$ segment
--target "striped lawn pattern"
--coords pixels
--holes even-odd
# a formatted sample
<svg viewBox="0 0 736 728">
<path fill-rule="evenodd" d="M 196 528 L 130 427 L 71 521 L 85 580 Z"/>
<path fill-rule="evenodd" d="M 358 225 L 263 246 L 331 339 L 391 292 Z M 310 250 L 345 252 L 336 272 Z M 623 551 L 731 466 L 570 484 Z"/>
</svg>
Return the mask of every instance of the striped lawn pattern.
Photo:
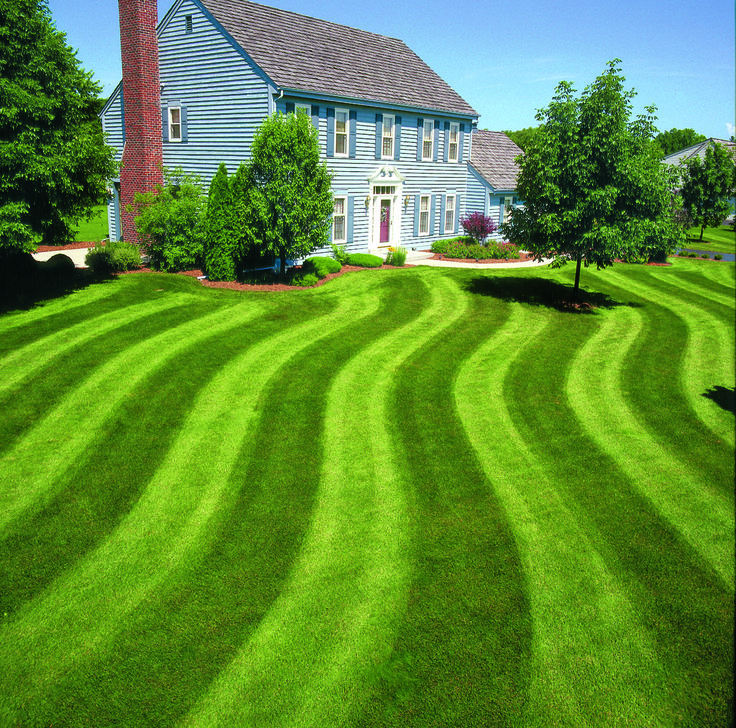
<svg viewBox="0 0 736 728">
<path fill-rule="evenodd" d="M 718 726 L 727 724 L 733 679 L 734 557 L 734 265 L 678 260 L 673 267 L 625 266 L 583 274 L 595 311 L 581 314 L 547 304 L 570 294 L 571 270 L 479 271 L 420 268 L 348 274 L 314 290 L 265 295 L 206 289 L 187 278 L 152 274 L 120 277 L 0 321 L 0 725 L 396 726 Z"/>
</svg>

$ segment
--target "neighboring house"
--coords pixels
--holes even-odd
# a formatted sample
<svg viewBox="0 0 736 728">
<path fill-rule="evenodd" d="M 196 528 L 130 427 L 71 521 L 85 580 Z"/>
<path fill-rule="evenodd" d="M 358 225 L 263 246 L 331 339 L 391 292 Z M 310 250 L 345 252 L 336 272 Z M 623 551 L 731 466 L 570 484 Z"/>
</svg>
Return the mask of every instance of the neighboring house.
<svg viewBox="0 0 736 728">
<path fill-rule="evenodd" d="M 516 195 L 516 184 L 518 169 L 515 159 L 524 152 L 505 133 L 483 130 L 476 130 L 473 135 L 472 148 L 468 172 L 467 195 L 467 209 L 469 213 L 478 211 L 492 218 L 497 226 L 508 221 L 511 210 L 521 204 Z M 500 231 L 491 236 L 497 239 L 502 237 Z"/>
<path fill-rule="evenodd" d="M 317 130 L 323 158 L 332 172 L 334 198 L 333 239 L 353 250 L 381 251 L 389 246 L 424 247 L 433 239 L 457 235 L 467 207 L 468 164 L 477 112 L 401 41 L 243 0 L 177 0 L 157 26 L 160 124 L 163 166 L 198 173 L 207 184 L 223 161 L 231 173 L 248 157 L 254 133 L 266 116 L 275 112 L 308 114 Z M 123 49 L 124 79 L 105 104 L 101 115 L 108 142 L 121 152 L 135 131 L 125 110 L 135 96 L 121 91 L 140 82 L 134 74 L 126 82 L 126 53 Z M 131 221 L 121 223 L 121 209 L 129 197 L 118 179 L 109 211 L 111 238 L 133 237 Z M 123 21 L 126 6 L 140 6 L 156 0 L 121 0 L 121 40 L 135 34 L 138 20 Z"/>
<path fill-rule="evenodd" d="M 702 160 L 705 158 L 706 149 L 711 145 L 718 144 L 725 147 L 730 150 L 736 162 L 736 143 L 732 141 L 710 138 L 679 151 L 675 152 L 664 157 L 662 162 L 669 165 L 674 165 L 683 168 L 688 160 L 698 157 Z M 736 198 L 731 198 L 731 211 L 730 215 L 733 216 L 736 209 Z"/>
</svg>

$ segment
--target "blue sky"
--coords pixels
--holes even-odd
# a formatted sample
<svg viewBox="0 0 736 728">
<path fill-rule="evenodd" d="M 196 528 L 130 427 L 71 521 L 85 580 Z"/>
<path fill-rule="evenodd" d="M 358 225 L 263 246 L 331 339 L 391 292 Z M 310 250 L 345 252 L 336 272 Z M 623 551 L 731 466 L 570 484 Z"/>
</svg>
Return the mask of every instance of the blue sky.
<svg viewBox="0 0 736 728">
<path fill-rule="evenodd" d="M 580 91 L 598 75 L 612 58 L 620 58 L 628 87 L 637 90 L 636 111 L 651 103 L 658 107 L 658 129 L 691 128 L 707 136 L 727 138 L 734 133 L 734 6 L 732 0 L 710 0 L 706 3 L 681 0 L 563 0 L 556 2 L 521 0 L 505 3 L 482 0 L 373 0 L 367 3 L 350 0 L 268 0 L 265 4 L 402 39 L 480 113 L 479 128 L 514 130 L 535 125 L 535 112 L 548 104 L 559 81 L 568 79 Z M 121 78 L 117 0 L 48 0 L 56 28 L 66 33 L 82 64 L 102 85 L 107 96 Z M 158 0 L 160 19 L 172 4 L 171 0 Z"/>
</svg>

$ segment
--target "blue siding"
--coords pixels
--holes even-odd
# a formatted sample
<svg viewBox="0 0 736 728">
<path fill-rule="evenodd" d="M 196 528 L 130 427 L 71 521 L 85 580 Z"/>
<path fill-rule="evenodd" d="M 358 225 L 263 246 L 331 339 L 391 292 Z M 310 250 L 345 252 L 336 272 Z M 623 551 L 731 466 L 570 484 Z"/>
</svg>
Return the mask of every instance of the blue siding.
<svg viewBox="0 0 736 728">
<path fill-rule="evenodd" d="M 162 105 L 174 100 L 179 101 L 186 116 L 186 136 L 181 143 L 164 142 L 164 166 L 171 168 L 180 166 L 187 171 L 199 174 L 207 185 L 222 161 L 233 171 L 248 156 L 254 132 L 268 112 L 269 102 L 267 84 L 258 70 L 252 67 L 191 0 L 185 0 L 173 14 L 167 17 L 165 26 L 159 29 L 160 80 L 163 86 Z M 191 14 L 193 33 L 187 33 L 184 17 Z"/>
<path fill-rule="evenodd" d="M 192 0 L 185 0 L 170 12 L 159 31 L 159 49 L 163 107 L 178 101 L 186 115 L 186 142 L 164 142 L 164 166 L 199 174 L 207 187 L 221 161 L 233 172 L 249 156 L 253 135 L 264 118 L 275 111 L 287 112 L 297 103 L 310 103 L 313 123 L 317 129 L 322 156 L 334 176 L 333 189 L 348 197 L 348 248 L 353 251 L 373 249 L 370 239 L 374 209 L 370 179 L 386 166 L 404 179 L 393 202 L 394 239 L 405 247 L 428 247 L 435 239 L 456 234 L 442 232 L 441 203 L 447 194 L 456 194 L 457 218 L 465 216 L 465 201 L 475 199 L 467 190 L 469 178 L 467 163 L 445 163 L 445 127 L 450 118 L 434 118 L 434 161 L 421 161 L 423 113 L 410 114 L 404 109 L 346 103 L 338 99 L 327 101 L 306 95 L 276 98 L 276 91 L 250 61 Z M 336 107 L 350 110 L 349 158 L 334 157 L 334 111 Z M 111 99 L 103 113 L 103 124 L 111 144 L 122 150 L 122 109 L 119 100 Z M 394 160 L 380 160 L 383 113 L 393 114 L 396 126 Z M 416 222 L 420 194 L 431 196 L 430 236 L 418 236 Z M 462 159 L 469 159 L 471 134 L 460 134 Z M 469 130 L 472 118 L 452 117 Z M 186 15 L 192 15 L 192 33 L 186 33 Z"/>
</svg>

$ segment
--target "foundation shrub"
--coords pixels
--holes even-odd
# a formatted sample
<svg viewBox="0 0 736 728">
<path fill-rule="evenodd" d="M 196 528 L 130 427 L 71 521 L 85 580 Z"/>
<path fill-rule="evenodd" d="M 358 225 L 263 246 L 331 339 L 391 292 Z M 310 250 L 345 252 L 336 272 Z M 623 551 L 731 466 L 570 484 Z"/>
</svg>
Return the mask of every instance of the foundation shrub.
<svg viewBox="0 0 736 728">
<path fill-rule="evenodd" d="M 364 253 L 351 253 L 346 260 L 347 264 L 360 267 L 373 268 L 381 267 L 384 263 L 383 259 L 378 256 Z"/>
<path fill-rule="evenodd" d="M 324 256 L 314 256 L 305 260 L 302 266 L 302 272 L 306 274 L 312 273 L 321 279 L 332 273 L 336 273 L 340 271 L 342 266 L 337 260 Z"/>
</svg>

